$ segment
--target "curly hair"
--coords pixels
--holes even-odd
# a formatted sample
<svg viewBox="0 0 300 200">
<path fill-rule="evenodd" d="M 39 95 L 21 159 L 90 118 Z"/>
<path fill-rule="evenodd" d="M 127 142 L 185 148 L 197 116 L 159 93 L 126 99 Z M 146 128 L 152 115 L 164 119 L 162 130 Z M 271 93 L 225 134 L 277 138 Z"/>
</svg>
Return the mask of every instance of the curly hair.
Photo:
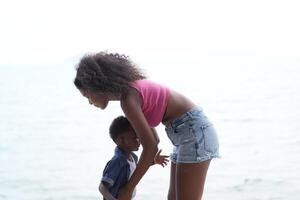
<svg viewBox="0 0 300 200">
<path fill-rule="evenodd" d="M 93 54 L 88 54 L 82 57 L 79 63 L 76 67 L 77 73 L 74 82 L 75 86 L 79 89 L 89 90 L 93 92 L 99 92 L 117 94 L 121 93 L 125 93 L 129 88 L 129 83 L 138 80 L 146 78 L 143 74 L 130 59 L 128 56 L 122 55 L 115 53 L 100 52 Z"/>
<path fill-rule="evenodd" d="M 115 118 L 112 122 L 109 129 L 110 136 L 114 142 L 117 138 L 124 133 L 130 131 L 134 130 L 133 129 L 130 123 L 127 118 L 123 116 L 118 116 L 120 117 Z"/>
</svg>

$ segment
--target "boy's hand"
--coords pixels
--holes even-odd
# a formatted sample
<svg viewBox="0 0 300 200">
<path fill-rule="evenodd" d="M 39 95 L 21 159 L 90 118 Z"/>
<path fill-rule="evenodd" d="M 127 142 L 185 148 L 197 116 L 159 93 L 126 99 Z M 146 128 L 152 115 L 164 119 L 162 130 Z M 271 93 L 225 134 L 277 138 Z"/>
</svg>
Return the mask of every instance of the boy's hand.
<svg viewBox="0 0 300 200">
<path fill-rule="evenodd" d="M 166 159 L 170 156 L 160 155 L 160 154 L 162 150 L 160 149 L 156 154 L 154 158 L 154 164 L 159 164 L 163 167 L 167 165 L 167 162 L 170 160 Z"/>
</svg>

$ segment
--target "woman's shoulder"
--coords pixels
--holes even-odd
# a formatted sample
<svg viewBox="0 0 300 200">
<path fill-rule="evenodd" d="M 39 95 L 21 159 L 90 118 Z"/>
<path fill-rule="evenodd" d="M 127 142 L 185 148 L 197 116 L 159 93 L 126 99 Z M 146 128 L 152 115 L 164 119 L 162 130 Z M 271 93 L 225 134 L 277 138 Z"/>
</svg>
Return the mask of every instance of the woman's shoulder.
<svg viewBox="0 0 300 200">
<path fill-rule="evenodd" d="M 170 88 L 166 85 L 163 83 L 147 79 L 140 79 L 142 80 L 137 80 L 131 83 L 131 87 L 135 88 L 138 92 L 142 94 L 144 93 L 148 93 L 152 91 L 170 91 Z"/>
<path fill-rule="evenodd" d="M 158 82 L 145 78 L 147 79 L 142 79 L 136 80 L 131 83 L 134 85 L 149 85 L 154 84 L 155 85 L 159 85 L 159 83 Z"/>
<path fill-rule="evenodd" d="M 137 90 L 134 88 L 130 88 L 126 93 L 122 94 L 120 102 L 121 104 L 122 109 L 125 106 L 141 106 L 142 104 L 142 100 L 143 102 L 141 95 L 138 90 Z"/>
</svg>

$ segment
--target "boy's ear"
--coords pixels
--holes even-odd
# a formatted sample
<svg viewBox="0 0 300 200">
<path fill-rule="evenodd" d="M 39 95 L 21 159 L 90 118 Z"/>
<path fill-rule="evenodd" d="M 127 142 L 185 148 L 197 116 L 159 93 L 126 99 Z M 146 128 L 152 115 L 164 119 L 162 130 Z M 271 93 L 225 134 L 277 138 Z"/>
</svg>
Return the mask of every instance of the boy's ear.
<svg viewBox="0 0 300 200">
<path fill-rule="evenodd" d="M 125 143 L 125 138 L 122 134 L 120 137 L 120 141 L 122 145 L 123 144 Z"/>
<path fill-rule="evenodd" d="M 124 136 L 119 136 L 118 139 L 117 137 L 115 141 L 117 145 L 121 145 L 124 144 L 125 140 L 124 142 L 125 138 Z"/>
</svg>

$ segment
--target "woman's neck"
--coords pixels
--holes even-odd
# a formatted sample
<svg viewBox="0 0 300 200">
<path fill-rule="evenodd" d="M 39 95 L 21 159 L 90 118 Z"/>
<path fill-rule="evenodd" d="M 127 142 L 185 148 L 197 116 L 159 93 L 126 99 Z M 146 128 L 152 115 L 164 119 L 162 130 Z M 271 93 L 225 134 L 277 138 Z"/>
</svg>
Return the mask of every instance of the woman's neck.
<svg viewBox="0 0 300 200">
<path fill-rule="evenodd" d="M 109 99 L 112 101 L 120 101 L 121 100 L 121 96 L 123 95 L 119 94 L 111 94 L 110 96 L 109 94 Z"/>
</svg>

